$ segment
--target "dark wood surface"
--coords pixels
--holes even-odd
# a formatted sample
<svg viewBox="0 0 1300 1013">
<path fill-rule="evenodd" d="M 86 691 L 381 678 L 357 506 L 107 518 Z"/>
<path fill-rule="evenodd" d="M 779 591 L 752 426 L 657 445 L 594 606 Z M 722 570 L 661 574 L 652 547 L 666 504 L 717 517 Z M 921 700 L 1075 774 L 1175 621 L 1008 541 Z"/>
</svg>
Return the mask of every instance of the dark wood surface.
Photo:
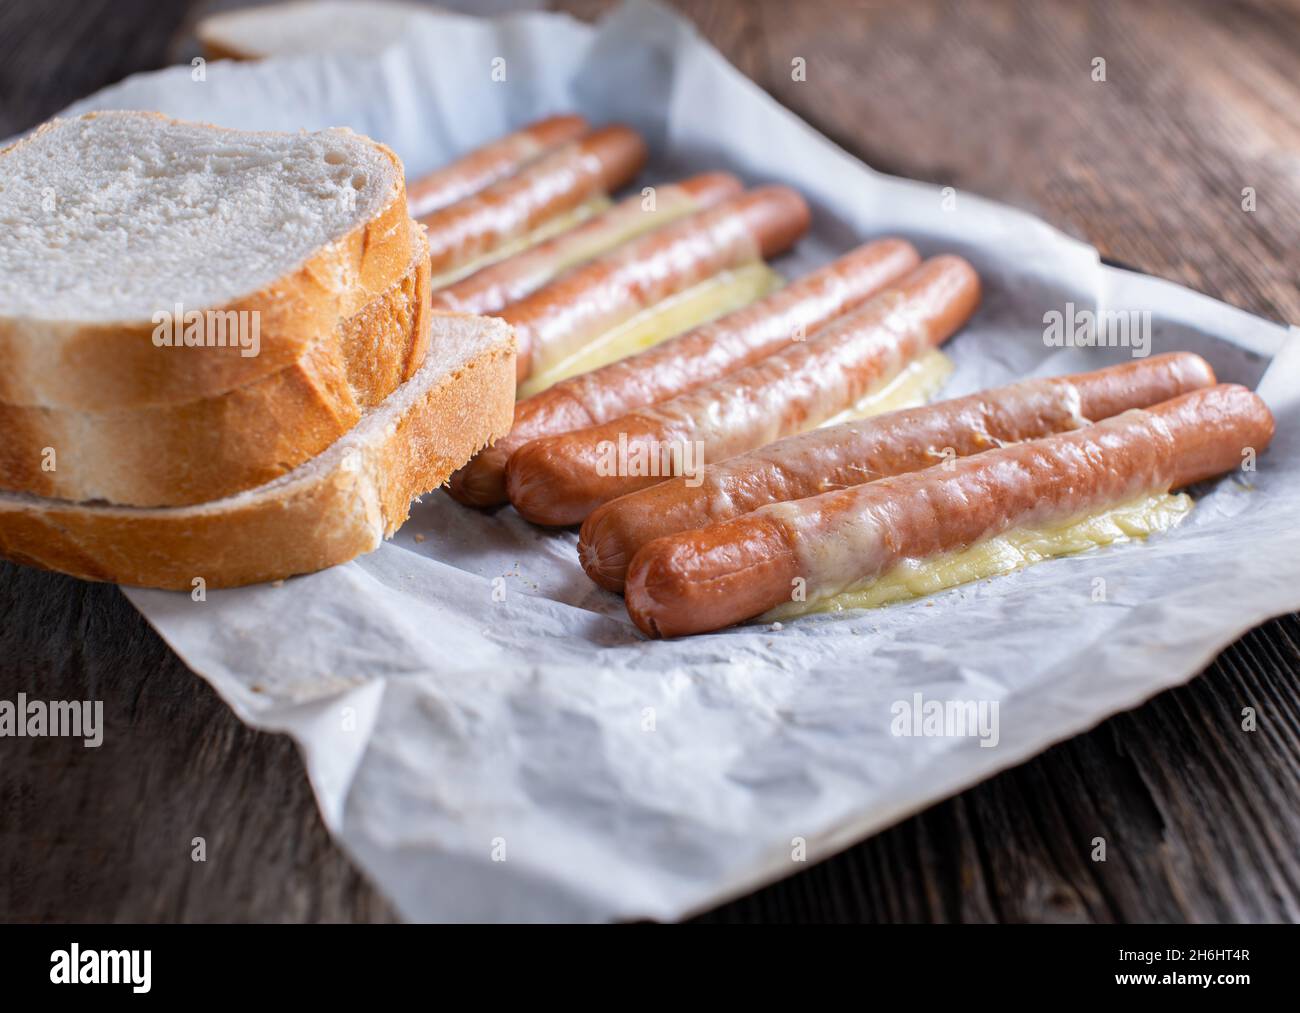
<svg viewBox="0 0 1300 1013">
<path fill-rule="evenodd" d="M 1034 210 L 1119 260 L 1277 320 L 1300 320 L 1295 251 L 1300 249 L 1300 87 L 1294 41 L 1300 34 L 1300 7 L 1289 3 L 1206 3 L 686 3 L 681 7 L 737 66 L 823 132 L 879 168 L 993 196 Z M 1288 615 L 1249 632 L 1190 685 L 1172 691 L 794 877 L 709 913 L 708 921 L 1226 921 L 1300 920 L 1300 618 Z M 384 921 L 394 912 L 333 844 L 320 823 L 300 760 L 288 739 L 249 731 L 171 653 L 116 589 L 0 564 L 0 698 L 103 699 L 108 735 L 98 751 L 63 740 L 0 739 L 0 917 L 7 920 Z M 165 64 L 176 33 L 197 4 L 120 0 L 9 2 L 0 7 L 0 136 L 29 127 L 79 97 L 133 72 Z M 1259 713 L 1258 731 L 1242 732 L 1240 712 L 1249 705 Z M 207 838 L 208 862 L 191 862 L 191 838 Z M 1107 60 L 1107 82 L 1095 84 L 1088 73 L 1097 55 Z M 1107 838 L 1107 862 L 1090 861 L 1091 840 Z M 790 80 L 795 55 L 808 60 L 808 81 Z M 1255 187 L 1257 212 L 1241 211 L 1241 189 Z M 581 16 L 597 15 L 605 3 L 565 4 Z"/>
</svg>

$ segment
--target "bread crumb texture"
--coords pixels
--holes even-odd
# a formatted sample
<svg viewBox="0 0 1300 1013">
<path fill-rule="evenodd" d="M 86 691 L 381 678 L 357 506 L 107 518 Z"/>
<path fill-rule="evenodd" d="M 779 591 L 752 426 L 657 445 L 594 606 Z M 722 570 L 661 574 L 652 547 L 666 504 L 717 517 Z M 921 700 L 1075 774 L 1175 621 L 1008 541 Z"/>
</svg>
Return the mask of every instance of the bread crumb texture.
<svg viewBox="0 0 1300 1013">
<path fill-rule="evenodd" d="M 135 112 L 107 112 L 52 122 L 0 154 L 0 315 L 73 321 L 146 320 L 179 302 L 189 309 L 223 305 L 265 287 L 298 267 L 322 247 L 380 213 L 401 183 L 393 163 L 379 146 L 345 128 L 298 134 L 236 131 Z"/>
</svg>

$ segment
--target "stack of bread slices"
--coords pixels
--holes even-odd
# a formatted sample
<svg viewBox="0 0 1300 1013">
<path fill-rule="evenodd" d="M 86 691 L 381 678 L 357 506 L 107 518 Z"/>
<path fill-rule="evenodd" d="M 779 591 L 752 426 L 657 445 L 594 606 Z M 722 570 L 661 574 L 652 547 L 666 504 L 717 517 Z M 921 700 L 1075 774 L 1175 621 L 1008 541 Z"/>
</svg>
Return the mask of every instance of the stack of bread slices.
<svg viewBox="0 0 1300 1013">
<path fill-rule="evenodd" d="M 239 585 L 322 569 L 373 549 L 406 519 L 411 499 L 433 489 L 511 424 L 516 369 L 513 334 L 499 319 L 431 312 L 429 255 L 425 234 L 408 214 L 403 168 L 390 149 L 346 130 L 291 134 L 253 133 L 185 123 L 146 113 L 113 112 L 51 122 L 0 156 L 0 555 L 93 579 L 180 589 Z"/>
</svg>

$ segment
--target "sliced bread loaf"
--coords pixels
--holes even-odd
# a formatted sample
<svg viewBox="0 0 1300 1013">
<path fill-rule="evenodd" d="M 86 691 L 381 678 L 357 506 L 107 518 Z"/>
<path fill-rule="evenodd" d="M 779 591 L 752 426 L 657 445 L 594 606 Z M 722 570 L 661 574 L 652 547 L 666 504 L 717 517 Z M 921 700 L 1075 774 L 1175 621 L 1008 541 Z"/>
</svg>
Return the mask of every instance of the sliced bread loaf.
<svg viewBox="0 0 1300 1013">
<path fill-rule="evenodd" d="M 196 27 L 196 34 L 210 59 L 247 59 L 337 51 L 375 53 L 405 38 L 414 19 L 429 19 L 429 12 L 415 5 L 374 0 L 318 0 L 307 2 L 298 1 L 216 13 L 201 20 Z"/>
<path fill-rule="evenodd" d="M 245 132 L 177 121 L 152 113 L 108 112 L 52 122 L 0 153 L 0 362 L 0 402 L 93 410 L 190 401 L 223 393 L 291 366 L 315 340 L 389 289 L 408 269 L 412 253 L 402 165 L 388 148 L 344 129 L 294 134 Z M 238 341 L 226 334 L 227 321 L 240 325 Z M 203 325 L 184 333 L 191 314 Z"/>
<path fill-rule="evenodd" d="M 385 293 L 312 345 L 296 363 L 265 378 L 208 399 L 104 411 L 0 405 L 0 489 L 78 501 L 101 500 L 122 505 L 175 506 L 217 499 L 270 481 L 325 449 L 358 422 L 364 409 L 375 406 L 416 371 L 428 348 L 430 312 L 429 259 L 423 231 L 411 222 L 414 252 L 405 274 Z"/>
<path fill-rule="evenodd" d="M 153 509 L 75 503 L 20 494 L 0 494 L 0 556 L 90 579 L 190 591 L 200 578 L 210 588 L 248 584 L 318 570 L 373 550 L 406 520 L 412 499 L 439 486 L 477 451 L 505 433 L 512 423 L 515 378 L 514 339 L 509 327 L 500 321 L 471 316 L 435 315 L 430 350 L 418 372 L 323 453 L 268 484 L 223 499 L 191 506 Z"/>
</svg>

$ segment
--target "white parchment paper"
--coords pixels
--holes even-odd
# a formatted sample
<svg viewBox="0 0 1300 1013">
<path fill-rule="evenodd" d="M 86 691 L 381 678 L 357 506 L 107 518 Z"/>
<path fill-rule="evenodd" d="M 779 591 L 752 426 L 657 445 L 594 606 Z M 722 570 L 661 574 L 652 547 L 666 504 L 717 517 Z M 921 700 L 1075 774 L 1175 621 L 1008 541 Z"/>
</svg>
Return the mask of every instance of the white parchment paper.
<svg viewBox="0 0 1300 1013">
<path fill-rule="evenodd" d="M 347 125 L 394 146 L 414 175 L 538 115 L 575 108 L 597 121 L 625 119 L 645 132 L 656 155 L 644 183 L 718 167 L 798 187 L 816 207 L 814 234 L 776 267 L 792 277 L 875 235 L 902 233 L 926 252 L 960 251 L 979 267 L 988 295 L 974 322 L 948 345 L 957 367 L 948 396 L 1019 378 L 1119 362 L 1129 351 L 1045 347 L 1043 313 L 1066 305 L 1152 311 L 1154 353 L 1186 348 L 1206 355 L 1224 379 L 1257 385 L 1277 415 L 1278 435 L 1255 475 L 1229 478 L 1203 490 L 1191 519 L 1171 534 L 1038 566 L 911 604 L 663 643 L 642 640 L 615 597 L 591 586 L 576 563 L 574 534 L 540 532 L 506 509 L 489 516 L 461 508 L 443 494 L 428 495 L 393 542 L 350 565 L 272 586 L 213 592 L 200 604 L 181 594 L 134 590 L 127 594 L 170 644 L 252 726 L 291 733 L 301 745 L 325 821 L 345 848 L 409 919 L 674 919 L 805 867 L 791 860 L 800 838 L 812 862 L 1194 675 L 1219 649 L 1253 624 L 1300 606 L 1300 353 L 1282 328 L 1164 282 L 1101 266 L 1095 251 L 1026 214 L 960 192 L 946 209 L 940 188 L 878 175 L 829 143 L 738 73 L 673 14 L 637 2 L 592 28 L 558 15 L 529 14 L 492 21 L 438 16 L 379 58 L 324 56 L 208 68 L 201 82 L 185 67 L 133 78 L 73 108 L 145 108 L 239 127 L 289 129 Z M 1000 720 L 996 747 L 969 737 L 894 737 L 890 706 L 920 691 L 925 699 L 997 701 Z M 493 58 L 506 58 L 507 81 L 490 80 Z M 1096 577 L 1105 578 L 1106 600 L 1093 601 Z"/>
</svg>

